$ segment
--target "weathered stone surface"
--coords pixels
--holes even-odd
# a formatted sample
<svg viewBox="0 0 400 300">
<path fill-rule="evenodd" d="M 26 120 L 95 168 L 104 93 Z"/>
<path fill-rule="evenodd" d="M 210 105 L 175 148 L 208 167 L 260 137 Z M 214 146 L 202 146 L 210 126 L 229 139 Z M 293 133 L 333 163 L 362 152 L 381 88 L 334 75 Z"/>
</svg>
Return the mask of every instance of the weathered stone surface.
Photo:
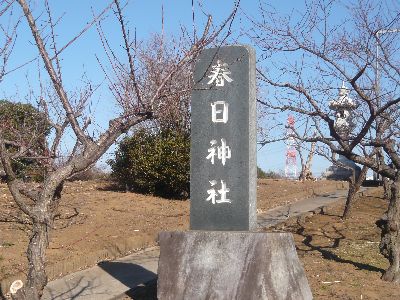
<svg viewBox="0 0 400 300">
<path fill-rule="evenodd" d="M 361 172 L 361 168 L 352 161 L 343 156 L 339 155 L 339 157 L 338 161 L 342 164 L 350 168 L 350 169 L 347 169 L 339 166 L 333 165 L 329 167 L 323 175 L 326 179 L 333 180 L 348 180 L 349 177 L 352 176 L 352 169 L 354 169 L 356 179 L 357 178 Z"/>
<path fill-rule="evenodd" d="M 256 227 L 256 124 L 255 51 L 249 46 L 228 46 L 204 50 L 200 56 L 195 68 L 194 76 L 195 84 L 191 99 L 191 111 L 192 115 L 191 128 L 191 205 L 190 228 L 194 230 L 250 230 Z M 230 156 L 224 163 L 215 155 L 213 164 L 208 158 L 210 148 L 222 146 L 222 138 L 231 151 Z M 218 203 L 218 201 L 206 200 L 210 195 L 207 190 L 214 189 L 217 193 L 222 188 L 222 180 L 229 191 L 225 195 L 230 202 Z M 214 106 L 215 110 L 222 110 L 222 102 L 226 103 L 227 109 L 226 122 L 212 120 Z M 218 85 L 212 76 L 217 69 L 227 71 L 226 75 L 230 80 L 220 77 L 225 83 Z M 220 119 L 224 118 L 221 111 L 215 115 Z M 217 194 L 216 200 L 221 199 L 221 195 Z M 210 143 L 215 140 L 214 146 Z"/>
<path fill-rule="evenodd" d="M 159 236 L 160 248 L 160 255 L 158 271 L 158 299 L 192 299 L 248 299 L 312 299 L 312 295 L 303 269 L 297 256 L 292 235 L 287 233 L 223 232 L 191 231 L 187 232 L 161 232 Z"/>
</svg>

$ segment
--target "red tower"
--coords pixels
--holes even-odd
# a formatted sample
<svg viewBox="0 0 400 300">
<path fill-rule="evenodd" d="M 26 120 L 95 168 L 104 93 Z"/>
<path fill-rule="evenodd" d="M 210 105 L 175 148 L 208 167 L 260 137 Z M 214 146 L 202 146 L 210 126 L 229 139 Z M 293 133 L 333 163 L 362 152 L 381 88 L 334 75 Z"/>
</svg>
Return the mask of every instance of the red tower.
<svg viewBox="0 0 400 300">
<path fill-rule="evenodd" d="M 297 154 L 296 147 L 295 135 L 294 131 L 295 121 L 294 117 L 291 115 L 289 115 L 287 120 L 286 133 L 286 149 L 285 172 L 285 177 L 288 178 L 292 179 L 297 177 L 297 165 L 296 158 Z"/>
</svg>

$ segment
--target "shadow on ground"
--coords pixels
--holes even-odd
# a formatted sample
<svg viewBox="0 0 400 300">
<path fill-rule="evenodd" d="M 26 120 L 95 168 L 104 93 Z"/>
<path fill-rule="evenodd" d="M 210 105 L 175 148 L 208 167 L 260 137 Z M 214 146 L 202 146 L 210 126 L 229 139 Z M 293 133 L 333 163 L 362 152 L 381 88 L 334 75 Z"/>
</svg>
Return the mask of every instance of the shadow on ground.
<svg viewBox="0 0 400 300">
<path fill-rule="evenodd" d="M 129 291 L 125 293 L 126 297 L 131 299 L 138 300 L 157 300 L 157 281 L 156 279 L 130 290 Z"/>
<path fill-rule="evenodd" d="M 0 299 L 3 299 L 1 300 L 6 299 L 4 295 L 4 291 L 3 293 L 1 286 L 0 289 Z"/>
<path fill-rule="evenodd" d="M 74 280 L 70 281 L 63 281 L 67 288 L 63 288 L 63 292 L 56 289 L 54 291 L 52 288 L 46 287 L 45 288 L 42 300 L 43 299 L 48 300 L 48 299 L 55 300 L 65 300 L 78 299 L 88 295 L 94 293 L 99 286 L 99 284 L 94 282 L 87 282 L 84 278 L 80 278 L 78 281 Z"/>
<path fill-rule="evenodd" d="M 304 238 L 302 243 L 309 248 L 308 250 L 300 249 L 296 246 L 296 250 L 305 252 L 312 251 L 316 251 L 320 253 L 324 259 L 331 260 L 335 261 L 335 262 L 351 264 L 360 270 L 364 270 L 376 272 L 383 274 L 384 270 L 375 266 L 368 264 L 346 259 L 340 257 L 329 249 L 335 249 L 339 247 L 340 241 L 346 238 L 344 234 L 333 226 L 334 231 L 334 235 L 322 230 L 322 235 L 328 239 L 332 240 L 332 244 L 330 246 L 326 246 L 322 247 L 313 243 L 314 235 L 306 233 L 306 229 L 301 223 L 299 219 L 298 219 L 296 224 L 297 228 L 295 231 L 296 234 L 300 235 Z"/>
<path fill-rule="evenodd" d="M 114 261 L 105 261 L 100 263 L 97 265 L 110 275 L 123 284 L 128 287 L 132 289 L 137 287 L 141 284 L 154 280 L 157 276 L 155 273 L 148 270 L 139 265 L 129 263 Z"/>
</svg>

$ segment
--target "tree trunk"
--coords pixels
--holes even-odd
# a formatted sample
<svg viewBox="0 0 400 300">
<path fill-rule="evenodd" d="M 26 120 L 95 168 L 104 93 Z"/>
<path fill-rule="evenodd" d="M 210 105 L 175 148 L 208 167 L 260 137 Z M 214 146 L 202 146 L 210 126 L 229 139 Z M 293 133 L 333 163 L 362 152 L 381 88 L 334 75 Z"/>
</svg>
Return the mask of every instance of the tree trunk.
<svg viewBox="0 0 400 300">
<path fill-rule="evenodd" d="M 391 197 L 391 188 L 390 179 L 389 179 L 386 177 L 381 176 L 384 190 L 384 198 L 389 201 L 390 201 Z M 380 147 L 377 156 L 379 163 L 380 166 L 384 166 L 385 164 L 385 159 L 382 153 L 382 149 Z"/>
<path fill-rule="evenodd" d="M 305 182 L 305 167 L 304 158 L 302 153 L 300 147 L 296 147 L 296 149 L 298 153 L 300 158 L 301 170 L 299 177 L 299 181 L 303 182 L 304 180 Z"/>
<path fill-rule="evenodd" d="M 299 181 L 303 182 L 303 180 L 304 182 L 306 178 L 305 173 L 305 167 L 302 163 L 302 167 L 299 177 Z"/>
<path fill-rule="evenodd" d="M 355 172 L 353 169 L 353 174 L 349 179 L 349 189 L 346 202 L 345 207 L 342 218 L 347 220 L 350 216 L 352 211 L 352 207 L 356 196 L 364 180 L 365 180 L 368 169 L 368 167 L 364 166 L 363 167 L 357 179 L 355 179 Z"/>
<path fill-rule="evenodd" d="M 346 219 L 350 216 L 352 209 L 353 204 L 356 193 L 355 182 L 356 184 L 354 169 L 352 173 L 348 180 L 349 184 L 349 188 L 346 201 L 344 210 L 343 214 L 342 219 Z"/>
<path fill-rule="evenodd" d="M 28 270 L 27 281 L 23 288 L 20 289 L 13 297 L 13 299 L 35 300 L 39 300 L 42 296 L 43 290 L 46 285 L 48 280 L 45 268 L 46 250 L 48 243 L 48 228 L 47 224 L 35 222 L 33 225 L 32 232 L 29 243 L 27 251 L 28 262 L 29 264 Z"/>
<path fill-rule="evenodd" d="M 311 148 L 306 162 L 304 166 L 303 161 L 303 159 L 301 159 L 301 161 L 302 169 L 299 177 L 299 181 L 314 180 L 314 178 L 311 171 L 311 167 L 313 156 L 315 152 L 316 143 L 314 141 L 311 145 Z"/>
<path fill-rule="evenodd" d="M 386 177 L 382 177 L 383 182 L 384 194 L 384 198 L 389 201 L 390 201 L 391 197 L 391 190 L 390 179 L 389 179 Z"/>
<path fill-rule="evenodd" d="M 389 204 L 388 210 L 384 217 L 377 221 L 377 224 L 382 230 L 381 234 L 380 251 L 389 261 L 390 265 L 382 277 L 383 280 L 399 283 L 400 281 L 400 274 L 399 270 L 400 264 L 400 173 L 397 173 L 391 187 L 391 198 Z"/>
</svg>

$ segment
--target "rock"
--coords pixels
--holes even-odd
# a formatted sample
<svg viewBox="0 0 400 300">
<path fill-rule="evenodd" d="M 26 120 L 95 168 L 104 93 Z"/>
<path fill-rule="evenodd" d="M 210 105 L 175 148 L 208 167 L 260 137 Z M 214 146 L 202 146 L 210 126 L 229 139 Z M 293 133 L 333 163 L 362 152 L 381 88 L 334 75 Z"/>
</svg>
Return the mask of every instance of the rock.
<svg viewBox="0 0 400 300">
<path fill-rule="evenodd" d="M 303 269 L 297 255 L 292 235 L 288 233 L 236 232 L 188 231 L 190 232 L 161 232 L 159 236 L 160 250 L 160 257 L 158 271 L 158 299 L 289 299 L 312 299 L 312 295 Z"/>
</svg>

